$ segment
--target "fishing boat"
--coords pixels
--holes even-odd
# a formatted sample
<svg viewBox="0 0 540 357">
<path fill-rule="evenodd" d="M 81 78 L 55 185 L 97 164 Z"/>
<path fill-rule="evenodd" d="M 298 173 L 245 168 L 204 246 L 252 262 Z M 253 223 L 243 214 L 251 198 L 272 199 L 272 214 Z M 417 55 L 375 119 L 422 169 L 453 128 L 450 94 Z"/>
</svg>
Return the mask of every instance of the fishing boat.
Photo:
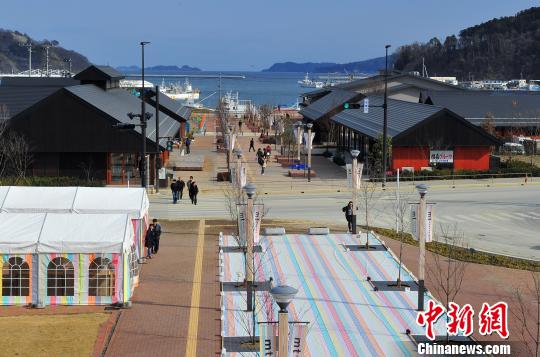
<svg viewBox="0 0 540 357">
<path fill-rule="evenodd" d="M 239 92 L 233 92 L 229 91 L 221 98 L 223 105 L 225 109 L 228 113 L 236 118 L 241 118 L 245 115 L 249 113 L 256 113 L 256 108 L 253 104 L 251 100 L 239 100 Z"/>
<path fill-rule="evenodd" d="M 183 85 L 179 83 L 174 83 L 166 84 L 164 79 L 162 80 L 162 84 L 160 88 L 160 92 L 175 100 L 194 101 L 199 99 L 200 93 L 199 89 L 194 89 L 188 79 L 186 78 Z"/>
<path fill-rule="evenodd" d="M 298 83 L 301 87 L 310 88 L 322 88 L 325 84 L 324 82 L 320 81 L 315 81 L 309 78 L 309 74 L 307 72 L 306 75 L 304 79 L 303 80 L 299 80 Z"/>
</svg>

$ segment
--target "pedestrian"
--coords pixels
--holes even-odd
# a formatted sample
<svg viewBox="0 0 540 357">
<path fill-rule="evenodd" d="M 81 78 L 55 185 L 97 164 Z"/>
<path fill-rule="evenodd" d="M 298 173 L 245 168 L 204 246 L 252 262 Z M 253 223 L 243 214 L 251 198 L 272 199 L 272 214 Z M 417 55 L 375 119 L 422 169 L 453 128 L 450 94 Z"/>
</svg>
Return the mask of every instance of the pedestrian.
<svg viewBox="0 0 540 357">
<path fill-rule="evenodd" d="M 179 190 L 179 199 L 182 200 L 183 196 L 183 191 L 185 186 L 185 182 L 179 177 L 178 178 L 177 183 Z"/>
<path fill-rule="evenodd" d="M 153 220 L 154 232 L 153 253 L 156 254 L 158 253 L 159 247 L 160 237 L 162 232 L 162 228 L 158 221 L 158 219 L 154 218 Z"/>
<path fill-rule="evenodd" d="M 258 148 L 258 149 L 256 153 L 257 159 L 261 158 L 265 157 L 264 156 L 263 152 L 261 148 Z"/>
<path fill-rule="evenodd" d="M 266 166 L 266 161 L 262 156 L 258 158 L 258 162 L 261 167 L 261 175 L 264 175 Z"/>
<path fill-rule="evenodd" d="M 262 157 L 265 159 L 266 159 L 267 153 L 266 148 L 263 148 L 262 153 L 263 153 Z"/>
<path fill-rule="evenodd" d="M 154 230 L 154 225 L 150 224 L 146 233 L 145 240 L 145 246 L 147 249 L 147 258 L 150 259 L 152 258 L 152 251 L 154 247 L 154 239 L 155 235 Z"/>
<path fill-rule="evenodd" d="M 238 125 L 239 131 L 241 134 L 242 135 L 243 135 L 242 126 L 242 121 L 241 118 L 238 122 Z"/>
<path fill-rule="evenodd" d="M 346 205 L 348 206 L 343 207 L 342 210 L 345 214 L 345 217 L 348 223 L 348 231 L 351 232 L 352 232 L 352 227 L 353 221 L 352 223 L 353 217 L 353 202 L 351 201 Z"/>
<path fill-rule="evenodd" d="M 188 136 L 185 141 L 186 150 L 186 154 L 190 154 L 190 150 L 191 140 Z"/>
<path fill-rule="evenodd" d="M 187 186 L 188 194 L 191 201 L 192 199 L 191 190 L 191 186 L 193 182 L 193 176 L 190 176 L 188 182 L 187 181 Z"/>
<path fill-rule="evenodd" d="M 172 194 L 173 204 L 176 204 L 178 199 L 177 194 L 176 188 L 177 186 L 177 180 L 175 179 L 174 178 L 170 186 L 171 192 Z"/>
<path fill-rule="evenodd" d="M 251 138 L 250 142 L 249 151 L 247 152 L 251 152 L 252 148 L 254 152 L 256 151 L 254 145 L 254 140 L 255 139 Z"/>
<path fill-rule="evenodd" d="M 268 144 L 266 148 L 267 156 L 270 156 L 272 151 L 272 149 L 270 145 Z"/>
<path fill-rule="evenodd" d="M 197 205 L 197 196 L 199 192 L 199 190 L 196 182 L 194 181 L 192 181 L 192 182 L 189 189 L 191 201 L 192 201 L 192 204 Z"/>
</svg>

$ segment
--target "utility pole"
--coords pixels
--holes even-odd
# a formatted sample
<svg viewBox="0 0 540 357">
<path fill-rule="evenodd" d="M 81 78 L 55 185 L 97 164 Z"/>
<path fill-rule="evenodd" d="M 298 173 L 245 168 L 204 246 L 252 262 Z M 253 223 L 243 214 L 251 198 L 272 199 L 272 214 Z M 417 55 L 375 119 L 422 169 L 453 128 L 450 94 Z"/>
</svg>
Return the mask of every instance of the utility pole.
<svg viewBox="0 0 540 357">
<path fill-rule="evenodd" d="M 147 125 L 145 105 L 145 68 L 145 58 L 144 53 L 145 45 L 150 44 L 150 42 L 144 41 L 139 42 L 141 46 L 142 78 L 141 106 L 141 128 L 143 140 L 142 149 L 141 165 L 140 166 L 141 185 L 143 188 L 147 188 L 146 173 L 146 129 Z"/>
<path fill-rule="evenodd" d="M 159 100 L 159 87 L 157 84 L 155 87 L 156 104 L 155 117 L 156 121 L 155 122 L 156 127 L 155 132 L 156 141 L 155 172 L 155 190 L 157 194 L 159 191 L 159 174 L 161 167 L 161 153 L 159 141 L 160 140 L 159 131 L 159 111 L 160 113 L 159 105 L 160 107 Z"/>
<path fill-rule="evenodd" d="M 244 188 L 248 197 L 247 201 L 246 214 L 245 220 L 246 222 L 245 232 L 246 230 L 247 252 L 246 258 L 247 262 L 246 280 L 247 286 L 247 311 L 253 311 L 253 294 L 254 272 L 254 258 L 253 253 L 254 243 L 254 239 L 253 235 L 254 231 L 253 212 L 254 207 L 253 202 L 253 197 L 256 191 L 256 186 L 249 182 Z"/>
<path fill-rule="evenodd" d="M 308 182 L 311 182 L 311 161 L 312 141 L 312 137 L 311 139 L 312 134 L 312 130 L 313 124 L 311 123 L 306 124 L 306 125 L 308 129 L 308 137 L 307 141 L 308 153 L 308 164 L 307 162 L 308 168 Z"/>
<path fill-rule="evenodd" d="M 428 186 L 424 184 L 420 184 L 416 186 L 416 187 L 420 195 L 420 199 L 417 218 L 418 226 L 419 254 L 419 263 L 418 286 L 418 311 L 424 311 L 424 297 L 425 289 L 424 285 L 425 273 L 425 247 L 426 205 L 425 195 L 427 194 Z"/>
<path fill-rule="evenodd" d="M 20 44 L 21 47 L 26 47 L 28 52 L 28 74 L 29 78 L 31 76 L 32 68 L 32 48 L 33 46 L 31 42 L 27 42 L 26 44 Z"/>
<path fill-rule="evenodd" d="M 386 53 L 385 58 L 385 69 L 384 80 L 385 84 L 384 91 L 384 100 L 383 109 L 384 113 L 383 130 L 383 154 L 382 165 L 383 175 L 382 186 L 385 187 L 386 185 L 386 178 L 387 156 L 387 129 L 388 125 L 387 121 L 388 103 L 388 95 L 387 91 L 388 77 L 388 49 L 392 45 L 386 45 L 385 48 Z"/>
<path fill-rule="evenodd" d="M 52 44 L 47 44 L 43 46 L 45 50 L 46 54 L 46 77 L 48 77 L 50 76 L 49 67 L 49 48 L 54 47 L 54 45 Z"/>
<path fill-rule="evenodd" d="M 352 168 L 351 166 L 352 171 L 351 175 L 352 175 L 351 179 L 352 183 L 352 200 L 353 204 L 352 211 L 352 234 L 357 234 L 357 221 L 356 217 L 357 207 L 357 191 L 358 181 L 357 183 L 358 175 L 357 176 L 358 169 L 358 165 L 357 158 L 359 154 L 359 150 L 351 150 L 352 162 Z"/>
</svg>

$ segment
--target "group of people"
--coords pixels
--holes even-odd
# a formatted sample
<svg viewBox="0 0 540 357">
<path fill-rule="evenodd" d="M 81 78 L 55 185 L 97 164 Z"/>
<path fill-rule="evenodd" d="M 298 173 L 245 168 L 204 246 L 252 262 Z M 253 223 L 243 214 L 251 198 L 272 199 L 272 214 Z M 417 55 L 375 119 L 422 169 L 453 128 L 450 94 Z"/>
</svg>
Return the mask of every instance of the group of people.
<svg viewBox="0 0 540 357">
<path fill-rule="evenodd" d="M 193 178 L 193 176 L 190 176 L 187 185 L 179 176 L 178 179 L 174 179 L 170 186 L 171 192 L 172 192 L 173 204 L 177 204 L 178 200 L 182 200 L 184 188 L 187 186 L 188 193 L 192 204 L 197 205 L 197 196 L 199 192 L 198 186 L 196 182 Z"/>
<path fill-rule="evenodd" d="M 148 229 L 146 233 L 145 240 L 145 246 L 147 249 L 147 255 L 145 256 L 149 259 L 152 259 L 152 255 L 157 253 L 159 249 L 160 236 L 162 232 L 162 228 L 157 219 L 154 218 Z"/>
<path fill-rule="evenodd" d="M 264 175 L 266 166 L 267 166 L 267 163 L 270 159 L 272 150 L 270 145 L 266 145 L 268 146 L 262 149 L 260 148 L 256 151 L 257 161 L 261 168 L 261 174 Z M 251 139 L 250 146 L 250 150 L 251 148 L 251 144 L 253 143 L 253 139 Z"/>
</svg>

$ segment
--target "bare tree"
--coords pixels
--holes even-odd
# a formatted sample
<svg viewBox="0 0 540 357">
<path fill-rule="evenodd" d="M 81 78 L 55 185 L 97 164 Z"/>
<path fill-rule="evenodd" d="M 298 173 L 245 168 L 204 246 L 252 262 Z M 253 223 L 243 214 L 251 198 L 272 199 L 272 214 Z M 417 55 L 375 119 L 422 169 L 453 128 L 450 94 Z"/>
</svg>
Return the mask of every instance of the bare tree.
<svg viewBox="0 0 540 357">
<path fill-rule="evenodd" d="M 396 280 L 396 286 L 401 287 L 402 258 L 404 239 L 408 230 L 410 221 L 409 218 L 410 207 L 409 202 L 408 203 L 410 194 L 406 193 L 398 193 L 396 190 L 396 198 L 394 202 L 394 206 L 396 218 L 396 231 L 400 244 L 399 253 L 399 257 L 398 276 Z M 399 201 L 397 195 L 399 194 Z"/>
<path fill-rule="evenodd" d="M 273 111 L 271 107 L 272 106 L 270 106 L 266 104 L 262 104 L 259 109 L 259 113 L 261 121 L 262 128 L 265 132 L 267 136 L 268 135 L 268 131 L 271 127 L 270 123 L 271 119 L 271 115 Z"/>
<path fill-rule="evenodd" d="M 526 289 L 516 288 L 514 292 L 514 298 L 518 307 L 517 312 L 512 309 L 512 313 L 518 321 L 523 344 L 527 352 L 526 356 L 531 356 L 540 357 L 540 272 L 531 272 L 532 282 Z"/>
<path fill-rule="evenodd" d="M 361 210 L 363 215 L 364 221 L 364 225 L 366 228 L 366 239 L 365 248 L 369 250 L 369 240 L 370 224 L 372 219 L 375 212 L 374 207 L 380 196 L 376 194 L 377 185 L 376 182 L 370 180 L 366 180 L 361 182 L 360 189 L 358 190 L 359 198 L 359 206 L 361 206 Z"/>
<path fill-rule="evenodd" d="M 29 146 L 25 138 L 21 135 L 14 131 L 9 129 L 7 120 L 0 120 L 0 177 L 4 177 L 11 176 L 16 183 L 21 179 L 25 177 L 28 168 L 31 163 L 32 159 Z"/>
<path fill-rule="evenodd" d="M 444 300 L 446 311 L 450 311 L 449 303 L 454 301 L 461 289 L 468 263 L 459 259 L 459 255 L 465 246 L 464 237 L 464 233 L 458 230 L 457 224 L 453 225 L 444 225 L 440 224 L 440 234 L 438 234 L 437 241 L 445 244 L 445 256 L 434 253 L 431 253 L 433 260 L 433 264 L 428 264 L 427 269 L 433 281 L 432 289 L 437 293 L 438 297 Z M 446 341 L 449 342 L 449 335 L 447 331 Z M 446 316 L 448 324 L 448 313 Z"/>
</svg>

